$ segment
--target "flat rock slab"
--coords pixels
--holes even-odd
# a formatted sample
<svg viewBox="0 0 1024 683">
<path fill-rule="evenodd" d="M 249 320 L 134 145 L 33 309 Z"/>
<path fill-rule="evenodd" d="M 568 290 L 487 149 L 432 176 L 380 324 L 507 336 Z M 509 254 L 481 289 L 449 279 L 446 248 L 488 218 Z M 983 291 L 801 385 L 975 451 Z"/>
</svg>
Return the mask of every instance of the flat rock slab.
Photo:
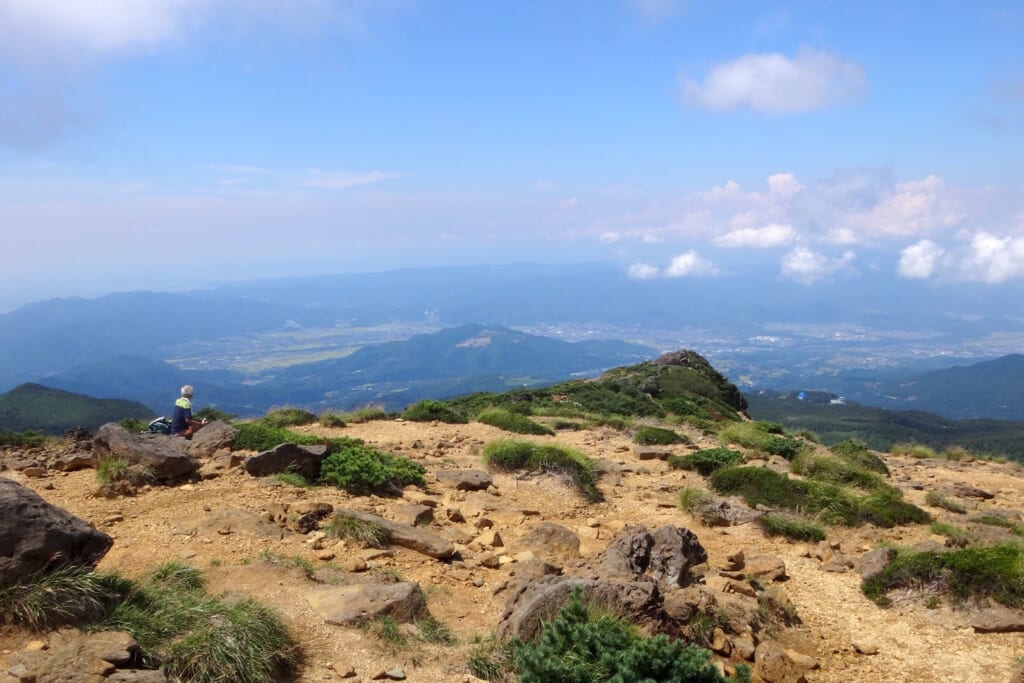
<svg viewBox="0 0 1024 683">
<path fill-rule="evenodd" d="M 190 474 L 198 470 L 200 463 L 185 450 L 187 442 L 183 438 L 157 434 L 134 434 L 114 423 L 108 423 L 101 427 L 94 438 L 93 447 L 98 460 L 114 456 L 124 457 L 129 463 L 149 468 L 157 479 L 163 481 L 173 480 Z"/>
<path fill-rule="evenodd" d="M 492 479 L 489 473 L 479 470 L 440 470 L 435 473 L 437 481 L 443 484 L 451 486 L 457 490 L 470 491 L 477 491 L 486 490 L 492 483 Z"/>
<path fill-rule="evenodd" d="M 426 602 L 418 582 L 401 582 L 392 584 L 366 584 L 331 587 L 308 592 L 306 599 L 311 608 L 324 619 L 326 623 L 347 626 L 359 626 L 367 622 L 385 616 L 389 616 L 399 623 L 412 622 L 426 610 Z"/>
<path fill-rule="evenodd" d="M 1007 633 L 1024 631 L 1024 611 L 1011 609 L 1006 607 L 998 606 L 981 610 L 974 618 L 971 625 L 977 633 Z"/>
<path fill-rule="evenodd" d="M 378 525 L 386 530 L 389 535 L 389 542 L 393 545 L 404 547 L 434 558 L 443 560 L 452 558 L 456 552 L 455 546 L 449 541 L 438 535 L 410 525 L 392 521 L 370 513 L 347 509 L 338 509 L 335 514 L 343 514 L 367 522 Z"/>
</svg>

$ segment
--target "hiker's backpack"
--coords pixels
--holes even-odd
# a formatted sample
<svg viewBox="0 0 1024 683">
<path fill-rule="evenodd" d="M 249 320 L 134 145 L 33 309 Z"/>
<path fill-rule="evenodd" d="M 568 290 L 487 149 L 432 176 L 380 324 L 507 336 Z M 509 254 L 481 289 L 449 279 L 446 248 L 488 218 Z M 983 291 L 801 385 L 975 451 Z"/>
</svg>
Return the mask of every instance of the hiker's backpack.
<svg viewBox="0 0 1024 683">
<path fill-rule="evenodd" d="M 165 434 L 171 434 L 171 420 L 166 417 L 158 417 L 150 422 L 148 426 L 150 433 Z"/>
</svg>

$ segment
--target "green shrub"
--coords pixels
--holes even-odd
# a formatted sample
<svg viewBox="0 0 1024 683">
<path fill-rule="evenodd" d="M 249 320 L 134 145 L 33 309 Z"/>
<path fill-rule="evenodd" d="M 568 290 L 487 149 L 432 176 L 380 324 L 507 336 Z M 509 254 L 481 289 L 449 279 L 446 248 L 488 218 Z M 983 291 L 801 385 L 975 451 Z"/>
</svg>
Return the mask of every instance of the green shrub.
<svg viewBox="0 0 1024 683">
<path fill-rule="evenodd" d="M 550 429 L 539 424 L 523 414 L 496 407 L 483 410 L 476 418 L 479 422 L 493 426 L 506 431 L 521 434 L 544 435 L 551 435 L 555 432 Z"/>
<path fill-rule="evenodd" d="M 447 403 L 434 400 L 424 400 L 410 406 L 403 411 L 401 417 L 406 420 L 420 422 L 438 421 L 448 423 L 459 424 L 468 422 L 468 420 L 454 411 Z"/>
<path fill-rule="evenodd" d="M 591 420 L 591 426 L 596 427 L 608 427 L 620 431 L 624 431 L 630 427 L 632 423 L 630 419 L 622 417 L 610 415 L 599 415 Z"/>
<path fill-rule="evenodd" d="M 884 461 L 872 452 L 864 442 L 850 439 L 838 443 L 830 447 L 830 451 L 835 455 L 857 466 L 883 475 L 888 477 L 890 473 Z"/>
<path fill-rule="evenodd" d="M 914 444 L 894 444 L 891 449 L 891 454 L 895 456 L 904 456 L 925 459 L 938 457 L 934 449 L 924 445 Z"/>
<path fill-rule="evenodd" d="M 29 430 L 20 432 L 8 431 L 0 431 L 0 446 L 10 446 L 18 448 L 29 448 L 41 445 L 46 441 L 46 436 L 38 432 Z"/>
<path fill-rule="evenodd" d="M 899 551 L 891 564 L 880 575 L 862 582 L 862 590 L 869 598 L 882 605 L 888 604 L 887 592 L 896 589 L 930 586 L 948 593 L 954 599 L 961 602 L 971 599 L 990 598 L 1009 607 L 1024 607 L 1024 551 L 1014 543 L 986 547 L 971 547 L 944 553 L 929 551 L 917 552 L 905 549 Z"/>
<path fill-rule="evenodd" d="M 553 445 L 542 445 L 529 442 L 506 440 L 498 440 L 487 445 L 484 451 L 484 460 L 491 467 L 503 470 L 538 470 L 562 472 L 570 476 L 576 486 L 589 502 L 598 502 L 603 500 L 603 496 L 597 486 L 598 475 L 593 461 L 577 451 Z"/>
<path fill-rule="evenodd" d="M 124 630 L 132 634 L 142 650 L 144 663 L 151 666 L 161 665 L 171 675 L 183 680 L 210 683 L 232 680 L 259 683 L 276 681 L 295 664 L 295 647 L 281 620 L 269 609 L 250 599 L 228 600 L 207 595 L 199 571 L 178 563 L 169 563 L 159 568 L 134 586 L 130 593 L 99 622 L 93 625 L 94 630 Z"/>
<path fill-rule="evenodd" d="M 608 681 L 663 683 L 722 683 L 726 680 L 710 662 L 710 652 L 663 635 L 644 637 L 636 627 L 612 615 L 591 612 L 583 603 L 579 589 L 576 589 L 555 620 L 544 625 L 538 641 L 521 644 L 514 652 L 520 683 L 549 683 L 556 681 L 587 683 L 602 683 Z M 745 667 L 740 680 L 750 680 Z"/>
<path fill-rule="evenodd" d="M 193 415 L 194 419 L 211 421 L 217 421 L 230 422 L 236 418 L 237 418 L 237 414 L 229 414 L 212 406 L 208 406 L 196 411 Z"/>
<path fill-rule="evenodd" d="M 793 459 L 790 468 L 792 472 L 820 481 L 843 485 L 853 486 L 866 491 L 873 491 L 888 486 L 877 473 L 863 468 L 843 458 L 809 452 L 805 452 Z"/>
<path fill-rule="evenodd" d="M 317 416 L 313 413 L 303 409 L 289 406 L 270 410 L 260 421 L 269 426 L 281 428 L 293 426 L 308 425 L 317 421 Z"/>
<path fill-rule="evenodd" d="M 660 400 L 660 403 L 665 410 L 680 417 L 693 417 L 702 420 L 710 421 L 712 417 L 710 412 L 692 400 L 676 397 L 671 397 Z"/>
<path fill-rule="evenodd" d="M 361 439 L 331 439 L 331 452 L 321 464 L 320 480 L 355 494 L 366 494 L 388 488 L 401 488 L 411 484 L 419 486 L 425 486 L 425 467 L 406 458 L 385 453 L 367 445 Z"/>
<path fill-rule="evenodd" d="M 759 523 L 766 533 L 772 536 L 782 536 L 791 540 L 810 541 L 815 542 L 825 540 L 827 534 L 823 528 L 813 523 L 797 517 L 774 514 L 766 514 L 759 519 Z"/>
<path fill-rule="evenodd" d="M 860 523 L 868 522 L 878 526 L 888 528 L 904 525 L 929 523 L 932 519 L 927 512 L 916 506 L 902 499 L 902 493 L 897 488 L 882 488 L 858 500 L 858 515 Z"/>
<path fill-rule="evenodd" d="M 688 438 L 672 430 L 653 426 L 643 425 L 638 427 L 633 437 L 634 442 L 643 445 L 668 445 L 691 442 Z"/>
<path fill-rule="evenodd" d="M 382 405 L 369 405 L 341 415 L 342 419 L 349 424 L 359 424 L 371 421 L 389 419 L 389 414 Z"/>
<path fill-rule="evenodd" d="M 142 486 L 156 481 L 155 473 L 151 468 L 141 465 L 132 465 L 124 458 L 116 455 L 107 457 L 99 461 L 95 470 L 95 477 L 100 484 L 105 486 L 118 481 L 126 481 L 132 486 Z"/>
<path fill-rule="evenodd" d="M 784 435 L 782 428 L 774 423 L 752 422 L 730 423 L 722 429 L 719 434 L 720 440 L 727 444 L 731 443 L 770 454 L 778 455 L 787 459 L 791 459 L 801 452 L 807 445 L 802 441 L 794 437 Z"/>
<path fill-rule="evenodd" d="M 944 492 L 935 490 L 927 492 L 925 500 L 926 504 L 944 509 L 957 514 L 965 514 L 967 511 L 963 505 L 953 499 Z"/>
<path fill-rule="evenodd" d="M 133 417 L 129 417 L 121 420 L 118 424 L 123 428 L 130 432 L 136 433 L 149 431 L 149 427 L 148 422 L 142 419 Z"/>
<path fill-rule="evenodd" d="M 329 537 L 353 540 L 368 547 L 379 548 L 387 548 L 391 536 L 386 528 L 372 521 L 360 518 L 342 511 L 337 511 L 332 517 L 330 521 L 323 529 Z"/>
<path fill-rule="evenodd" d="M 343 428 L 347 426 L 344 416 L 339 413 L 333 412 L 327 412 L 321 414 L 318 419 L 321 426 L 331 428 Z"/>
<path fill-rule="evenodd" d="M 302 445 L 312 445 L 322 443 L 323 439 L 316 436 L 302 434 L 279 427 L 275 427 L 260 420 L 235 425 L 238 431 L 231 444 L 231 450 L 243 450 L 264 451 L 269 450 L 283 443 L 294 443 Z"/>
<path fill-rule="evenodd" d="M 737 465 L 744 462 L 744 457 L 742 453 L 723 447 L 702 449 L 682 457 L 676 456 L 669 456 L 668 461 L 669 465 L 674 468 L 697 471 L 704 476 L 709 476 L 715 471 L 721 468 Z"/>
</svg>

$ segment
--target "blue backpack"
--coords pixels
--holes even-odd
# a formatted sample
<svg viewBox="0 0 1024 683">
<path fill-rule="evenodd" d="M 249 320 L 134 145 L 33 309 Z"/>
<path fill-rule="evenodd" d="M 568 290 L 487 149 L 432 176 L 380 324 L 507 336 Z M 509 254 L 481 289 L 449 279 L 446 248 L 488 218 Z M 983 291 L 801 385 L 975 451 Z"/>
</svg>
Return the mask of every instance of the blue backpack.
<svg viewBox="0 0 1024 683">
<path fill-rule="evenodd" d="M 166 434 L 171 434 L 171 420 L 166 417 L 158 417 L 149 423 L 149 433 Z"/>
</svg>

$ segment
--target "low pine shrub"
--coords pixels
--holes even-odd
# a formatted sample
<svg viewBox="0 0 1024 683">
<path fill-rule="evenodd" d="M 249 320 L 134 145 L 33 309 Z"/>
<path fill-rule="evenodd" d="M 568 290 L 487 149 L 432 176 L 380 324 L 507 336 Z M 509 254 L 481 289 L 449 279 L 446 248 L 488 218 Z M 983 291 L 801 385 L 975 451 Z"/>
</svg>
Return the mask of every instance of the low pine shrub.
<svg viewBox="0 0 1024 683">
<path fill-rule="evenodd" d="M 524 643 L 515 649 L 515 661 L 520 683 L 549 683 L 553 681 L 569 681 L 583 683 L 596 683 L 610 681 L 657 683 L 723 683 L 727 681 L 710 662 L 710 652 L 663 635 L 643 636 L 635 626 L 613 615 L 589 611 L 583 602 L 578 588 L 556 618 L 545 625 L 537 641 Z M 744 667 L 738 680 L 750 681 L 749 674 Z"/>
<path fill-rule="evenodd" d="M 678 434 L 674 430 L 645 425 L 638 427 L 633 437 L 635 443 L 643 445 L 667 445 L 685 443 L 691 442 L 687 436 Z"/>
<path fill-rule="evenodd" d="M 231 450 L 242 450 L 265 451 L 273 448 L 283 443 L 294 443 L 302 445 L 311 445 L 324 442 L 321 438 L 311 435 L 302 434 L 279 427 L 272 426 L 260 420 L 235 425 L 238 431 L 231 444 Z"/>
<path fill-rule="evenodd" d="M 355 494 L 366 494 L 387 489 L 402 488 L 408 485 L 424 486 L 426 469 L 420 464 L 403 457 L 388 454 L 367 445 L 362 440 L 341 438 L 330 440 L 331 453 L 321 463 L 320 480 Z"/>
<path fill-rule="evenodd" d="M 541 435 L 550 435 L 554 433 L 551 429 L 539 424 L 523 414 L 496 407 L 483 410 L 476 418 L 479 422 L 496 427 L 505 431 L 522 434 Z"/>
<path fill-rule="evenodd" d="M 553 445 L 543 445 L 520 441 L 506 440 L 498 440 L 487 445 L 484 451 L 484 459 L 488 466 L 502 470 L 537 470 L 561 472 L 567 474 L 588 501 L 598 502 L 603 500 L 603 495 L 596 486 L 598 475 L 593 461 L 577 451 Z"/>
<path fill-rule="evenodd" d="M 1024 607 L 1024 550 L 1013 543 L 985 547 L 970 547 L 944 553 L 929 551 L 918 552 L 906 549 L 900 550 L 890 565 L 880 575 L 862 582 L 862 591 L 880 605 L 889 605 L 888 592 L 900 588 L 932 587 L 946 593 L 955 601 L 962 602 L 972 599 L 990 598 L 1009 607 Z"/>
<path fill-rule="evenodd" d="M 287 406 L 289 407 L 276 408 L 269 411 L 261 420 L 265 424 L 274 427 L 284 428 L 285 427 L 305 425 L 311 424 L 317 421 L 317 416 L 311 412 L 300 408 Z"/>
<path fill-rule="evenodd" d="M 696 451 L 685 456 L 669 456 L 668 461 L 669 465 L 674 468 L 688 470 L 695 470 L 704 476 L 709 476 L 718 469 L 738 465 L 744 463 L 744 457 L 742 453 L 725 447 L 716 447 Z"/>
<path fill-rule="evenodd" d="M 406 420 L 420 422 L 438 421 L 447 423 L 458 424 L 468 423 L 467 419 L 457 413 L 445 402 L 433 400 L 424 400 L 410 406 L 403 411 L 401 417 Z"/>
<path fill-rule="evenodd" d="M 782 536 L 792 540 L 818 542 L 826 539 L 826 532 L 822 527 L 799 517 L 775 514 L 765 514 L 759 520 L 761 527 L 770 536 Z"/>
<path fill-rule="evenodd" d="M 872 452 L 864 442 L 857 440 L 850 439 L 838 443 L 830 447 L 830 451 L 836 456 L 861 468 L 878 473 L 884 476 L 888 477 L 890 473 L 884 461 Z"/>
</svg>

